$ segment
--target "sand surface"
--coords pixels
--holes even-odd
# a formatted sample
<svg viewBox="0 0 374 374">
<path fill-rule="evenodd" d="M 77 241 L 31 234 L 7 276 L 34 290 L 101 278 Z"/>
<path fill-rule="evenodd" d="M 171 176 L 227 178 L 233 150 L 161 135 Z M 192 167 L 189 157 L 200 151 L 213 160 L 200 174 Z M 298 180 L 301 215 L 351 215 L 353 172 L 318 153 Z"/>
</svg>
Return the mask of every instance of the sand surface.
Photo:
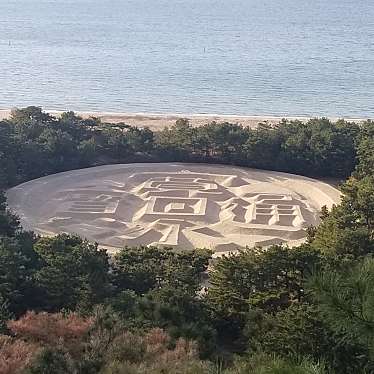
<svg viewBox="0 0 374 374">
<path fill-rule="evenodd" d="M 211 122 L 211 121 L 237 123 L 244 125 L 242 126 L 256 127 L 258 123 L 266 121 L 271 124 L 275 124 L 281 121 L 282 117 L 272 116 L 244 116 L 226 115 L 204 114 L 163 114 L 141 113 L 121 113 L 99 112 L 76 112 L 76 114 L 81 116 L 84 118 L 88 118 L 92 116 L 101 118 L 103 122 L 115 123 L 124 122 L 127 124 L 142 127 L 148 127 L 154 131 L 160 130 L 171 125 L 175 124 L 176 120 L 182 118 L 187 118 L 193 126 L 199 126 Z M 0 120 L 9 117 L 11 110 L 0 109 Z M 294 120 L 308 121 L 309 117 L 296 116 L 294 117 L 286 117 L 287 119 Z M 61 111 L 52 111 L 46 111 L 56 116 L 61 115 Z M 365 119 L 360 119 L 349 119 L 356 122 L 361 122 Z M 330 118 L 334 121 L 339 118 Z"/>
<path fill-rule="evenodd" d="M 217 165 L 167 163 L 161 164 L 130 164 L 101 166 L 56 174 L 31 181 L 10 189 L 7 193 L 9 207 L 19 215 L 25 228 L 34 230 L 43 235 L 52 235 L 63 232 L 76 233 L 111 250 L 125 246 L 148 245 L 174 247 L 188 250 L 196 247 L 212 249 L 218 255 L 244 247 L 263 246 L 280 243 L 299 244 L 305 240 L 307 226 L 319 224 L 319 211 L 324 204 L 330 207 L 340 201 L 340 192 L 324 182 L 289 174 Z"/>
</svg>

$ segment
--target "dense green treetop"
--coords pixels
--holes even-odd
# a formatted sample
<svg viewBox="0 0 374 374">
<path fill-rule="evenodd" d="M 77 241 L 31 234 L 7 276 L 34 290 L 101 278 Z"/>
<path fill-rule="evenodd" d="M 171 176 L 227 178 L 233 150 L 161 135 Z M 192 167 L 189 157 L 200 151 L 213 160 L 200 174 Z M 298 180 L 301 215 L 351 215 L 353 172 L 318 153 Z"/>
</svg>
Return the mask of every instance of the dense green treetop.
<svg viewBox="0 0 374 374">
<path fill-rule="evenodd" d="M 64 113 L 58 118 L 44 112 L 38 107 L 30 107 L 23 109 L 15 109 L 8 120 L 0 122 L 0 189 L 34 178 L 62 171 L 107 163 L 122 163 L 138 161 L 175 161 L 221 163 L 229 163 L 243 166 L 276 170 L 306 175 L 342 178 L 349 176 L 356 166 L 356 158 L 360 160 L 360 171 L 372 169 L 373 159 L 373 123 L 369 121 L 361 126 L 354 123 L 342 121 L 332 122 L 324 118 L 311 120 L 306 123 L 284 120 L 275 125 L 260 123 L 256 128 L 252 129 L 237 124 L 212 122 L 198 127 L 192 127 L 186 119 L 179 119 L 174 126 L 155 133 L 148 129 L 127 125 L 123 123 L 115 124 L 104 123 L 98 118 L 83 119 L 71 112 Z"/>
</svg>

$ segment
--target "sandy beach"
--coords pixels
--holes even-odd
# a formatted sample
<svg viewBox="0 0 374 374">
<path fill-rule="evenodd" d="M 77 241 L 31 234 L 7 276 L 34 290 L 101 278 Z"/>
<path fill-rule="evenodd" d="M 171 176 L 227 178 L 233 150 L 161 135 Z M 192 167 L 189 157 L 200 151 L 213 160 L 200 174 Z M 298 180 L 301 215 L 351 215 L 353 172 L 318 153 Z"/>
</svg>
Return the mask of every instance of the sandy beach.
<svg viewBox="0 0 374 374">
<path fill-rule="evenodd" d="M 77 111 L 76 114 L 86 118 L 92 117 L 92 116 L 101 118 L 101 121 L 113 123 L 125 122 L 127 124 L 142 127 L 149 127 L 151 130 L 156 131 L 175 124 L 175 121 L 181 118 L 187 118 L 193 126 L 199 126 L 213 121 L 220 122 L 240 123 L 244 126 L 255 127 L 261 122 L 265 122 L 266 121 L 271 124 L 277 123 L 284 118 L 295 120 L 307 121 L 311 117 L 295 116 L 289 117 L 270 116 L 272 115 L 260 116 L 248 116 L 228 115 L 206 114 L 179 114 L 173 113 L 169 114 L 145 113 L 133 113 L 93 112 L 83 112 Z M 11 112 L 9 109 L 0 109 L 0 120 L 8 118 Z M 49 110 L 45 111 L 58 117 L 63 111 Z M 350 121 L 361 122 L 366 119 L 360 118 L 349 118 Z M 331 120 L 335 121 L 340 118 L 330 117 Z"/>
</svg>

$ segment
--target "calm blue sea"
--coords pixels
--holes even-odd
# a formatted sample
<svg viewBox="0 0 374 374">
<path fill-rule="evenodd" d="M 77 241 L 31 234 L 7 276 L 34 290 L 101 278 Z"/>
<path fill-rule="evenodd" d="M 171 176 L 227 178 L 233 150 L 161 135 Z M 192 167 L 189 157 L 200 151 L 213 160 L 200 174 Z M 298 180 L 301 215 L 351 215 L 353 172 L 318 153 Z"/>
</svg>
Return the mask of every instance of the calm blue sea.
<svg viewBox="0 0 374 374">
<path fill-rule="evenodd" d="M 204 113 L 234 114 L 321 115 L 356 117 L 374 117 L 374 0 L 31 0 L 0 0 L 0 108 L 34 104 L 50 109 L 94 110 L 99 111 Z"/>
</svg>

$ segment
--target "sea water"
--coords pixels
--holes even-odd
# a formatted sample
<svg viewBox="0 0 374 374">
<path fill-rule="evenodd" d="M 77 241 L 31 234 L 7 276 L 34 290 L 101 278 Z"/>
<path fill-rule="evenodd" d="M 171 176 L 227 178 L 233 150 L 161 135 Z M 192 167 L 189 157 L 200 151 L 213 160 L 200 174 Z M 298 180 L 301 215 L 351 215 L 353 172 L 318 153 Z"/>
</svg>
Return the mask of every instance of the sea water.
<svg viewBox="0 0 374 374">
<path fill-rule="evenodd" d="M 0 108 L 31 105 L 38 105 L 48 109 L 126 112 L 208 113 L 250 115 L 297 115 L 363 117 L 374 117 L 374 0 L 26 0 L 0 0 Z"/>
</svg>

